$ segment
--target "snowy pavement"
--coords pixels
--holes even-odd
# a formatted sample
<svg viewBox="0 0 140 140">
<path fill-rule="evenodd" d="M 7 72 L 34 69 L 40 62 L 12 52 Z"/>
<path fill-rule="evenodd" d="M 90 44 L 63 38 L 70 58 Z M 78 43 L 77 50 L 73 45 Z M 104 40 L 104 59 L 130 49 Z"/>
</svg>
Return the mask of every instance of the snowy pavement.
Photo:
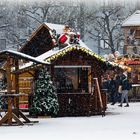
<svg viewBox="0 0 140 140">
<path fill-rule="evenodd" d="M 93 139 L 102 140 L 134 140 L 140 140 L 140 103 L 130 103 L 130 107 L 118 107 L 118 103 L 113 106 L 109 105 L 105 117 L 100 116 L 82 117 L 72 117 L 52 118 L 36 119 L 34 120 L 39 120 L 39 123 L 35 124 L 32 126 L 24 125 L 26 126 L 1 126 L 0 129 L 0 140 L 9 140 L 7 139 L 16 140 L 32 140 L 30 139 L 37 140 L 89 140 L 95 140 Z"/>
</svg>

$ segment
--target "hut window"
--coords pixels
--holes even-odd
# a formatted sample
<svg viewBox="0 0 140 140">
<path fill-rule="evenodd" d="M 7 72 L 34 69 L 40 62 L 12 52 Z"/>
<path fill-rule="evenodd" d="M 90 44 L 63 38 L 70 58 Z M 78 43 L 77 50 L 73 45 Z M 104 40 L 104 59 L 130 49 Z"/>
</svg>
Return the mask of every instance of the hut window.
<svg viewBox="0 0 140 140">
<path fill-rule="evenodd" d="M 55 71 L 54 69 L 55 75 L 55 84 L 57 91 L 57 93 L 88 93 L 89 89 L 89 80 L 90 82 L 88 75 L 91 68 L 90 66 L 55 66 Z"/>
</svg>

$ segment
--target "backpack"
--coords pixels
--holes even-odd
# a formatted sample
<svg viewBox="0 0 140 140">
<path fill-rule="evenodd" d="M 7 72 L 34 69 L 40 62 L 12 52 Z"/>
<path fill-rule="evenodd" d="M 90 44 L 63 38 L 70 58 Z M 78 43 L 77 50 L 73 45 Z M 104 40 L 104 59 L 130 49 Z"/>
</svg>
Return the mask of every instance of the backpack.
<svg viewBox="0 0 140 140">
<path fill-rule="evenodd" d="M 127 89 L 127 90 L 131 90 L 132 88 L 132 84 L 128 82 Z"/>
<path fill-rule="evenodd" d="M 126 76 L 125 79 L 122 80 L 122 90 L 128 90 L 132 89 L 132 84 L 130 83 L 129 82 Z"/>
</svg>

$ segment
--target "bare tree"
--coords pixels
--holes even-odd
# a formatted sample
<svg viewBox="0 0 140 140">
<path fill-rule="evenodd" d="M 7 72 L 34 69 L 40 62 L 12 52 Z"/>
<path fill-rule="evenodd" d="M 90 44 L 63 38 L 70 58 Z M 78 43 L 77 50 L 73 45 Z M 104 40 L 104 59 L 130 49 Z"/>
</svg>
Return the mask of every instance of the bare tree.
<svg viewBox="0 0 140 140">
<path fill-rule="evenodd" d="M 116 52 L 114 51 L 118 48 L 118 44 L 122 39 L 123 41 L 123 34 L 121 30 L 121 24 L 124 19 L 122 16 L 123 15 L 122 11 L 122 7 L 120 6 L 102 6 L 97 12 L 96 10 L 96 15 L 95 15 L 91 18 L 92 24 L 90 27 L 90 30 L 88 32 L 92 38 L 98 40 L 103 40 L 107 45 L 108 43 L 109 48 L 110 48 L 112 53 Z"/>
<path fill-rule="evenodd" d="M 120 40 L 124 40 L 123 39 L 121 28 L 121 24 L 122 20 L 127 16 L 121 16 L 125 14 L 122 11 L 122 7 L 117 5 L 118 6 L 104 6 L 100 8 L 99 6 L 97 7 L 96 3 L 92 4 L 92 8 L 90 8 L 91 4 L 86 5 L 83 1 L 78 2 L 66 1 L 68 2 L 63 1 L 47 0 L 47 2 L 36 1 L 35 3 L 30 2 L 32 3 L 27 2 L 23 3 L 19 3 L 17 2 L 12 5 L 11 5 L 7 3 L 2 3 L 2 7 L 0 4 L 0 30 L 2 29 L 8 43 L 9 44 L 20 46 L 22 42 L 21 43 L 21 38 L 24 38 L 21 32 L 21 31 L 26 32 L 24 31 L 30 32 L 25 36 L 28 37 L 31 33 L 32 31 L 36 29 L 38 25 L 42 24 L 44 22 L 60 24 L 67 24 L 71 26 L 73 28 L 81 33 L 81 37 L 84 41 L 84 37 L 87 32 L 87 30 L 90 35 L 90 37 L 96 40 L 103 40 L 107 43 L 111 50 L 113 52 L 119 48 L 120 46 Z M 93 11 L 91 9 L 99 9 L 95 11 Z"/>
<path fill-rule="evenodd" d="M 21 5 L 20 5 L 17 3 L 13 5 L 10 5 L 10 4 L 5 7 L 9 7 L 6 10 L 5 21 L 9 26 L 5 28 L 5 30 L 4 31 L 7 44 L 8 47 L 11 47 L 15 49 L 20 46 L 22 42 L 21 40 L 22 36 L 20 28 L 21 30 L 21 28 L 25 30 L 26 26 L 27 27 L 26 25 L 28 22 L 27 18 L 25 16 L 23 17 L 20 15 L 19 17 L 19 11 L 21 11 Z"/>
<path fill-rule="evenodd" d="M 36 27 L 36 26 L 43 23 L 44 22 L 52 23 L 63 24 L 67 24 L 69 25 L 76 30 L 80 30 L 81 35 L 82 39 L 84 37 L 84 33 L 85 13 L 85 7 L 84 3 L 80 3 L 62 2 L 55 2 L 52 0 L 53 1 L 48 1 L 43 3 L 37 2 L 33 4 L 28 7 L 21 9 L 20 14 L 25 15 L 29 17 L 32 25 L 32 28 L 35 24 L 35 29 Z M 33 22 L 34 24 L 32 24 Z"/>
</svg>

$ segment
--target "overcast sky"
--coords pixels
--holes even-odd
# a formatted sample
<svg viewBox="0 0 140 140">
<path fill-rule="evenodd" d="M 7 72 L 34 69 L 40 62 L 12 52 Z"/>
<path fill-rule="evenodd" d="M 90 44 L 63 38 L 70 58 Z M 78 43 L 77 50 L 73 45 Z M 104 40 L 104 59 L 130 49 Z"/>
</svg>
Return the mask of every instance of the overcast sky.
<svg viewBox="0 0 140 140">
<path fill-rule="evenodd" d="M 100 6 L 105 5 L 114 4 L 118 3 L 116 4 L 121 4 L 122 6 L 126 5 L 125 6 L 128 4 L 134 6 L 134 5 L 138 5 L 139 4 L 140 6 L 140 0 L 5 0 L 0 0 L 0 3 L 4 2 L 2 1 L 8 2 L 6 1 L 11 2 L 9 5 L 16 3 L 14 2 L 18 3 L 17 2 L 22 4 L 24 3 L 29 4 L 33 2 L 38 2 L 43 3 L 45 1 L 45 2 L 49 2 L 51 1 L 51 3 L 54 1 L 56 3 L 64 1 L 65 2 L 70 2 L 72 4 L 82 2 L 86 2 L 84 3 L 90 6 L 95 5 L 93 6 L 97 5 Z"/>
<path fill-rule="evenodd" d="M 92 3 L 96 2 L 101 3 L 107 3 L 114 2 L 115 4 L 115 2 L 119 3 L 120 1 L 120 3 L 124 2 L 128 3 L 126 2 L 132 2 L 132 3 L 140 0 L 56 0 L 59 1 L 66 1 L 64 2 L 68 1 L 72 1 L 77 2 L 75 1 L 79 2 L 83 1 Z M 33 1 L 31 2 L 39 1 L 37 2 L 41 1 L 39 2 L 48 1 L 54 1 L 52 0 L 0 0 L 1 1 L 11 1 L 9 2 L 13 1 L 12 2 L 16 1 L 20 2 L 18 1 L 23 2 L 28 1 L 26 2 Z"/>
</svg>

